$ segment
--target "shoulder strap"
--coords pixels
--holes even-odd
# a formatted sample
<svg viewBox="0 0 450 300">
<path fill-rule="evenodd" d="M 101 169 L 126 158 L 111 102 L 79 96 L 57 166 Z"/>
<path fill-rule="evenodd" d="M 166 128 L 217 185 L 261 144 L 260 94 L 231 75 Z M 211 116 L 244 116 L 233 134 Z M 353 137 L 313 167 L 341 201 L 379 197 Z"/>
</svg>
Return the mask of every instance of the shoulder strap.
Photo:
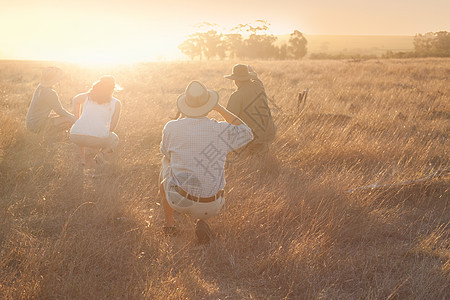
<svg viewBox="0 0 450 300">
<path fill-rule="evenodd" d="M 80 104 L 80 111 L 81 111 L 80 116 L 80 118 L 83 113 L 87 105 L 87 103 L 89 99 L 89 93 L 88 93 L 83 103 Z"/>
<path fill-rule="evenodd" d="M 114 114 L 115 110 L 115 106 L 116 102 L 115 98 L 112 97 L 110 102 L 109 109 L 109 110 L 111 114 L 111 116 Z"/>
</svg>

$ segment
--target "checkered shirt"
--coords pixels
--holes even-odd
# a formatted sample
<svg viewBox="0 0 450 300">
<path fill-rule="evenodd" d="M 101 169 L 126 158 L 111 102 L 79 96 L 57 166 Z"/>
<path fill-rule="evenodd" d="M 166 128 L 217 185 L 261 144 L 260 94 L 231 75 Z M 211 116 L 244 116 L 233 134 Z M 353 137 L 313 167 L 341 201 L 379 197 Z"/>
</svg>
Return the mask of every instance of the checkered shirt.
<svg viewBox="0 0 450 300">
<path fill-rule="evenodd" d="M 245 125 L 233 125 L 226 122 L 221 122 L 205 117 L 199 118 L 184 118 L 168 122 L 164 128 L 160 150 L 164 156 L 162 161 L 163 165 L 168 164 L 170 165 L 169 177 L 165 180 L 170 180 L 171 184 L 177 185 L 193 196 L 204 197 L 209 197 L 214 195 L 225 186 L 224 168 L 227 154 L 245 145 L 253 139 L 251 129 Z"/>
</svg>

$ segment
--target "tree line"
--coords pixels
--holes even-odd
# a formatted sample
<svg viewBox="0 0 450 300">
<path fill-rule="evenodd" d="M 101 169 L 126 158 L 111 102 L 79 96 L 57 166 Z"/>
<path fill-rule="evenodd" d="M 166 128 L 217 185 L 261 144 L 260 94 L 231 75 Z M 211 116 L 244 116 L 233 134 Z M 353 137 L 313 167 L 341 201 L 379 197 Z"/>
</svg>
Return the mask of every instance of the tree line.
<svg viewBox="0 0 450 300">
<path fill-rule="evenodd" d="M 233 58 L 242 59 L 301 59 L 307 54 L 307 40 L 300 31 L 296 30 L 291 34 L 288 43 L 277 45 L 277 37 L 269 33 L 270 25 L 267 21 L 261 20 L 257 20 L 252 24 L 240 24 L 234 27 L 227 33 L 219 31 L 216 24 L 206 23 L 202 23 L 197 26 L 198 31 L 188 36 L 178 47 L 182 53 L 188 56 L 192 60 L 196 59 L 203 60 Z"/>
<path fill-rule="evenodd" d="M 446 31 L 440 31 L 438 32 L 431 32 L 424 34 L 417 34 L 414 39 L 414 44 L 415 52 L 420 56 L 425 56 L 450 57 L 450 33 Z"/>
<path fill-rule="evenodd" d="M 416 34 L 413 41 L 414 48 L 414 52 L 397 52 L 387 51 L 383 56 L 383 58 L 406 58 L 429 57 L 450 57 L 450 33 L 446 31 L 441 31 L 437 32 L 430 32 L 423 34 Z"/>
</svg>

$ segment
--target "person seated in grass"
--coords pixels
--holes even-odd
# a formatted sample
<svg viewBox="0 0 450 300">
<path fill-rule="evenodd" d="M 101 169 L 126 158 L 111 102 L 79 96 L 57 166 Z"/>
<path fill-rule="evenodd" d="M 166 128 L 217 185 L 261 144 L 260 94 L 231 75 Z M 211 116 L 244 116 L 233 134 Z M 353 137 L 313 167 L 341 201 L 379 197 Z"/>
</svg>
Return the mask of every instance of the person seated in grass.
<svg viewBox="0 0 450 300">
<path fill-rule="evenodd" d="M 63 108 L 56 92 L 53 88 L 54 85 L 59 82 L 63 75 L 62 69 L 55 67 L 49 67 L 43 70 L 40 83 L 35 91 L 26 116 L 26 128 L 35 133 L 45 133 L 51 131 L 60 131 L 69 129 L 71 125 L 75 122 L 75 116 Z"/>
<path fill-rule="evenodd" d="M 228 110 L 243 120 L 252 130 L 254 136 L 254 140 L 248 144 L 247 148 L 250 153 L 267 153 L 269 149 L 269 144 L 275 137 L 277 128 L 274 123 L 268 103 L 268 101 L 264 86 L 251 66 L 240 64 L 236 64 L 232 70 L 232 74 L 224 76 L 226 79 L 233 80 L 237 88 L 230 97 L 227 106 Z"/>
<path fill-rule="evenodd" d="M 77 119 L 70 130 L 70 137 L 71 141 L 80 147 L 81 155 L 81 164 L 86 165 L 85 147 L 93 148 L 98 151 L 95 157 L 95 161 L 100 164 L 104 162 L 104 154 L 113 152 L 118 145 L 119 139 L 117 135 L 114 131 L 118 123 L 121 110 L 121 102 L 113 96 L 114 91 L 121 88 L 116 86 L 114 76 L 107 75 L 102 77 L 94 83 L 89 91 L 75 96 L 72 101 L 74 108 L 76 119 Z"/>
<path fill-rule="evenodd" d="M 205 220 L 218 214 L 225 202 L 224 193 L 225 182 L 224 169 L 227 154 L 245 145 L 253 139 L 252 131 L 244 122 L 218 103 L 218 93 L 208 89 L 200 81 L 192 81 L 187 87 L 184 94 L 179 96 L 177 102 L 178 110 L 182 113 L 180 118 L 169 122 L 164 126 L 160 150 L 163 155 L 160 179 L 160 192 L 165 219 L 164 232 L 169 235 L 177 233 L 174 223 L 173 210 L 187 213 L 197 220 L 195 232 L 200 243 L 207 243 L 211 238 L 211 231 Z M 217 112 L 226 120 L 221 122 L 208 118 L 207 114 L 213 110 Z"/>
</svg>

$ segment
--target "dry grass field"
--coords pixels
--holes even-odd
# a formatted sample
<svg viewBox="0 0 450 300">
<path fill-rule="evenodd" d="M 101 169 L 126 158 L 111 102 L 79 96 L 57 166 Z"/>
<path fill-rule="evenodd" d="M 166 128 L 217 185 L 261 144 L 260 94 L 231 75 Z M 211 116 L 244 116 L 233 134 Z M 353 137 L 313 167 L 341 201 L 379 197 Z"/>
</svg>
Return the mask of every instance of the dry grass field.
<svg viewBox="0 0 450 300">
<path fill-rule="evenodd" d="M 119 151 L 101 168 L 89 163 L 87 170 L 80 167 L 76 149 L 66 136 L 38 136 L 26 131 L 24 123 L 27 109 L 45 62 L 0 62 L 0 294 L 3 299 L 346 299 L 448 299 L 450 294 L 450 207 L 449 203 L 450 59 L 409 60 L 249 62 L 259 74 L 274 104 L 273 112 L 278 128 L 277 138 L 271 146 L 272 158 L 262 161 L 231 153 L 227 167 L 226 206 L 220 215 L 209 222 L 216 236 L 208 246 L 198 245 L 194 238 L 194 225 L 188 216 L 176 215 L 176 221 L 182 231 L 178 237 L 166 237 L 162 231 L 163 220 L 158 192 L 158 178 L 161 156 L 159 148 L 163 126 L 176 112 L 175 101 L 190 80 L 198 79 L 219 92 L 221 104 L 226 104 L 234 86 L 222 76 L 229 73 L 234 62 L 200 62 L 154 63 L 115 67 L 90 67 L 57 63 L 65 72 L 65 77 L 56 89 L 64 106 L 69 108 L 72 96 L 84 91 L 102 74 L 112 74 L 124 89 L 115 96 L 123 101 L 123 113 L 117 130 L 120 140 Z M 297 112 L 297 93 L 306 88 L 311 89 L 303 114 Z M 440 176 L 403 185 L 397 183 L 427 176 L 442 169 Z M 349 190 L 377 182 L 382 188 Z"/>
</svg>

